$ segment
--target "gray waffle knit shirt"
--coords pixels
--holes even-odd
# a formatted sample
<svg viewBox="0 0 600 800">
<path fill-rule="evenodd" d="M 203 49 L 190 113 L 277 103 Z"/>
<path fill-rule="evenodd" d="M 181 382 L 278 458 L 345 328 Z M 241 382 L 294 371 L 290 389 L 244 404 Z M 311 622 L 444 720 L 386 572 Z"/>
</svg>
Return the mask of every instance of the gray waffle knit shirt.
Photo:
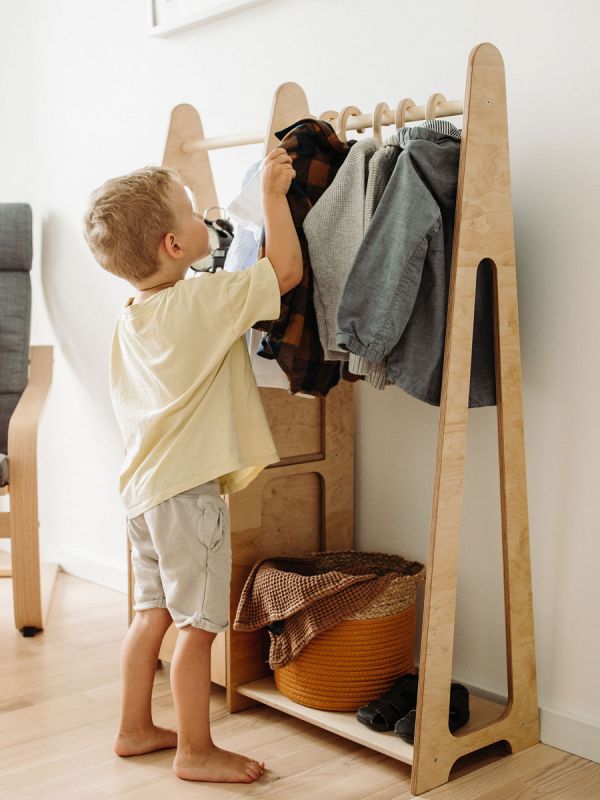
<svg viewBox="0 0 600 800">
<path fill-rule="evenodd" d="M 314 302 L 320 339 L 326 360 L 341 361 L 348 360 L 349 354 L 336 344 L 337 312 L 346 280 L 364 236 L 365 196 L 369 161 L 376 151 L 376 143 L 371 137 L 359 141 L 352 147 L 334 180 L 306 216 L 303 227 L 308 246 L 314 281 Z"/>
<path fill-rule="evenodd" d="M 385 140 L 384 145 L 374 155 L 369 163 L 369 171 L 366 191 L 364 212 L 364 232 L 368 229 L 369 225 L 394 169 L 400 150 L 397 133 Z M 350 353 L 348 368 L 351 373 L 365 376 L 368 382 L 376 388 L 382 390 L 388 383 L 386 376 L 386 359 L 380 365 L 368 361 L 364 356 Z"/>
</svg>

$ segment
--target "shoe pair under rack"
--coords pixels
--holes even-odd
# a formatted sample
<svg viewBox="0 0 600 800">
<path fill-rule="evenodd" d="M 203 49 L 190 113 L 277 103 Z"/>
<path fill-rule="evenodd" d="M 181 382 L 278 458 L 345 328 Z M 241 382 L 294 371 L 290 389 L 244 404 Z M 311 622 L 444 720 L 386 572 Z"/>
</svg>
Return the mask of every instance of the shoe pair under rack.
<svg viewBox="0 0 600 800">
<path fill-rule="evenodd" d="M 358 721 L 375 730 L 383 732 L 393 730 L 402 739 L 413 744 L 416 719 L 416 705 L 418 685 L 418 676 L 411 672 L 399 677 L 388 691 L 375 700 L 358 709 L 356 716 Z M 450 683 L 449 730 L 454 733 L 469 720 L 469 696 L 467 688 L 458 683 Z"/>
</svg>

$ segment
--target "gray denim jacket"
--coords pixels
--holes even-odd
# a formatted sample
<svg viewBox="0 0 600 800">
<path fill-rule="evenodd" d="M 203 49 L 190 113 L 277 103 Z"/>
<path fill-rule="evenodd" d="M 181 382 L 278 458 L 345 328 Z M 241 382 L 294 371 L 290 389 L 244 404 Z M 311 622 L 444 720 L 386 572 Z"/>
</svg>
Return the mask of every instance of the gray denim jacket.
<svg viewBox="0 0 600 800">
<path fill-rule="evenodd" d="M 378 364 L 387 356 L 387 378 L 414 397 L 434 405 L 440 404 L 460 143 L 455 136 L 426 127 L 414 126 L 399 130 L 400 156 L 354 261 L 338 308 L 336 341 L 339 346 Z M 496 404 L 494 358 L 492 275 L 488 267 L 481 267 L 477 283 L 469 407 L 492 405 Z"/>
</svg>

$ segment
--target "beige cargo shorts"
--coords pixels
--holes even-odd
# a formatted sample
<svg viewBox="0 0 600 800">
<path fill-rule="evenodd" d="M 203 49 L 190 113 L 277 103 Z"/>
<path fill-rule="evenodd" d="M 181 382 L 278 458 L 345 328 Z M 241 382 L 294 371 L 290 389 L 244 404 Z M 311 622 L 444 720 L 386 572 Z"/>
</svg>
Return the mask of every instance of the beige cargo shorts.
<svg viewBox="0 0 600 800">
<path fill-rule="evenodd" d="M 219 493 L 219 480 L 213 480 L 173 496 L 128 521 L 128 534 L 132 548 L 132 563 L 135 580 L 134 597 L 134 609 L 167 608 L 177 628 L 189 625 L 217 633 L 226 629 L 228 623 L 231 570 L 231 544 L 229 510 Z"/>
</svg>

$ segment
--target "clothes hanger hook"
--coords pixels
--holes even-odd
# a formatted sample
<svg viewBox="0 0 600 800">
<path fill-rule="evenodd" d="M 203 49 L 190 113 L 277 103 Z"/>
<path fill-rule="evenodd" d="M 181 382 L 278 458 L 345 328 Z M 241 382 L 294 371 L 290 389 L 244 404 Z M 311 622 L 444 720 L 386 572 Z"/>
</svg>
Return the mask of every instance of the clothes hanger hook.
<svg viewBox="0 0 600 800">
<path fill-rule="evenodd" d="M 217 212 L 216 216 L 209 221 L 215 221 L 219 219 L 227 219 L 227 213 L 225 208 L 218 206 L 212 206 L 205 209 L 203 213 L 203 217 L 206 221 L 209 217 L 209 213 L 214 210 L 218 211 Z"/>
<path fill-rule="evenodd" d="M 430 121 L 436 118 L 436 114 L 437 108 L 440 103 L 446 102 L 446 99 L 444 95 L 439 93 L 433 93 L 428 99 L 426 107 L 425 116 L 426 120 Z"/>
<path fill-rule="evenodd" d="M 347 142 L 346 130 L 346 126 L 349 116 L 358 116 L 362 114 L 359 108 L 355 106 L 347 106 L 342 109 L 338 117 L 338 125 L 337 134 L 342 142 Z M 358 134 L 364 132 L 364 129 L 357 129 Z"/>
<path fill-rule="evenodd" d="M 381 130 L 384 113 L 391 111 L 385 102 L 378 102 L 375 107 L 372 116 L 372 127 L 373 135 L 377 148 L 382 147 L 382 135 Z"/>
<path fill-rule="evenodd" d="M 403 98 L 398 104 L 396 109 L 395 122 L 396 127 L 398 130 L 406 126 L 405 120 L 407 112 L 411 109 L 415 107 L 415 102 L 410 98 Z"/>
<path fill-rule="evenodd" d="M 326 110 L 319 116 L 319 120 L 325 121 L 335 127 L 335 122 L 338 118 L 338 112 L 334 110 Z"/>
</svg>

